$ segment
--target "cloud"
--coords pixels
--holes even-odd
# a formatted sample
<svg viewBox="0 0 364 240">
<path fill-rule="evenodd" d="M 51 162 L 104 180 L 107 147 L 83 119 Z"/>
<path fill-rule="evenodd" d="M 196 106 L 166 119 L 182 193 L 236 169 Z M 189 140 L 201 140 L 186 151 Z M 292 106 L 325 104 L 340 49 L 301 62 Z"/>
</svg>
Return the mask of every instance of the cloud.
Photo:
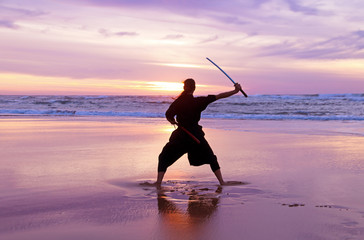
<svg viewBox="0 0 364 240">
<path fill-rule="evenodd" d="M 351 32 L 345 35 L 342 35 L 331 38 L 324 41 L 318 41 L 313 43 L 307 42 L 298 41 L 294 42 L 284 42 L 280 44 L 272 45 L 261 49 L 261 55 L 268 56 L 287 56 L 299 59 L 364 59 L 364 31 L 357 31 Z"/>
<path fill-rule="evenodd" d="M 106 6 L 135 7 L 158 7 L 179 9 L 188 8 L 194 9 L 199 9 L 203 8 L 208 9 L 216 8 L 225 9 L 231 9 L 231 4 L 235 5 L 245 6 L 258 7 L 262 4 L 272 0 L 249 0 L 241 1 L 233 0 L 229 2 L 230 4 L 226 4 L 227 3 L 220 0 L 198 0 L 200 1 L 192 0 L 177 1 L 145 0 L 89 0 L 87 1 L 81 1 L 84 3 L 94 5 L 102 6 Z M 76 0 L 67 0 L 73 2 Z"/>
<path fill-rule="evenodd" d="M 129 32 L 125 31 L 117 32 L 110 32 L 109 30 L 102 28 L 97 31 L 102 35 L 106 37 L 115 36 L 135 36 L 140 35 L 136 32 Z"/>
<path fill-rule="evenodd" d="M 0 27 L 5 28 L 14 29 L 18 29 L 19 27 L 18 25 L 13 22 L 9 20 L 0 20 Z"/>
<path fill-rule="evenodd" d="M 125 32 L 121 31 L 123 32 L 118 32 L 114 33 L 114 35 L 121 36 L 135 36 L 140 35 L 138 33 L 134 32 L 127 32 L 123 31 Z"/>
<path fill-rule="evenodd" d="M 220 38 L 216 35 L 214 36 L 213 36 L 201 41 L 200 44 L 211 42 L 218 40 Z"/>
<path fill-rule="evenodd" d="M 99 29 L 99 31 L 98 32 L 102 35 L 106 37 L 109 37 L 110 35 L 108 30 L 104 29 Z"/>
<path fill-rule="evenodd" d="M 358 36 L 360 38 L 364 38 L 364 31 L 359 30 L 359 31 L 354 32 L 354 35 Z"/>
<path fill-rule="evenodd" d="M 171 40 L 180 39 L 184 38 L 184 35 L 180 34 L 169 34 L 162 38 L 164 40 Z"/>
<path fill-rule="evenodd" d="M 194 0 L 174 1 L 152 0 L 89 0 L 85 1 L 65 0 L 56 0 L 59 1 L 66 1 L 72 4 L 78 4 L 102 7 L 109 7 L 125 9 L 145 10 L 147 9 L 155 11 L 164 11 L 180 15 L 192 17 L 194 18 L 207 17 L 226 24 L 239 24 L 239 25 L 248 23 L 249 21 L 244 20 L 245 13 L 250 11 L 259 9 L 262 4 L 269 2 L 273 0 L 243 0 L 245 1 L 232 0 L 227 4 L 226 2 L 219 0 Z"/>
<path fill-rule="evenodd" d="M 17 19 L 21 18 L 30 17 L 34 17 L 41 16 L 47 14 L 47 12 L 36 10 L 32 10 L 14 7 L 9 7 L 0 5 L 0 14 L 2 17 L 11 18 L 17 18 Z"/>
<path fill-rule="evenodd" d="M 209 16 L 214 19 L 218 21 L 226 24 L 230 24 L 243 25 L 251 23 L 251 22 L 246 20 L 242 20 L 241 17 L 233 15 L 226 15 L 222 16 L 217 14 L 210 14 Z"/>
<path fill-rule="evenodd" d="M 0 22 L 0 27 L 4 28 L 15 29 L 19 29 L 20 27 L 16 22 L 16 21 L 21 20 L 32 18 L 46 14 L 45 12 L 41 11 L 30 10 L 19 8 L 9 7 L 0 5 L 0 17 L 1 15 Z"/>
<path fill-rule="evenodd" d="M 297 12 L 302 13 L 306 15 L 317 15 L 319 11 L 316 9 L 312 7 L 310 7 L 304 6 L 299 3 L 301 1 L 295 0 L 285 0 L 285 1 L 288 5 L 290 10 L 294 12 Z"/>
</svg>

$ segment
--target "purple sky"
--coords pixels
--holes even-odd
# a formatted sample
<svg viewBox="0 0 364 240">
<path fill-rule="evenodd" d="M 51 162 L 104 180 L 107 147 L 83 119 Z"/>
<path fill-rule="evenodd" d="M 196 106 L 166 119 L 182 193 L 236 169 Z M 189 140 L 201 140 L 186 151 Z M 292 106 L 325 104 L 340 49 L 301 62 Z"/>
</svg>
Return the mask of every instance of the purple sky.
<svg viewBox="0 0 364 240">
<path fill-rule="evenodd" d="M 347 93 L 364 92 L 364 13 L 364 1 L 358 0 L 345 1 L 333 0 L 318 1 L 270 0 L 244 0 L 240 1 L 194 0 L 175 1 L 139 0 L 34 0 L 30 1 L 2 0 L 0 4 L 0 94 L 165 94 L 166 86 L 178 92 L 175 86 L 158 84 L 162 82 L 180 83 L 184 78 L 193 77 L 200 85 L 198 89 L 201 93 L 214 93 L 231 88 L 231 82 L 204 58 L 209 57 L 222 67 L 235 81 L 240 82 L 248 94 Z"/>
</svg>

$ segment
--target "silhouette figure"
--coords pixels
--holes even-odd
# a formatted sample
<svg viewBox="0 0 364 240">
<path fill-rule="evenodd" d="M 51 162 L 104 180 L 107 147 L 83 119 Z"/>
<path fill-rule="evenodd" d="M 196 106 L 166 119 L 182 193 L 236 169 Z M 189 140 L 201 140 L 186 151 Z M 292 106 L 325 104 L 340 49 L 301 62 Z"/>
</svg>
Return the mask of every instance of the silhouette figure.
<svg viewBox="0 0 364 240">
<path fill-rule="evenodd" d="M 190 165 L 195 166 L 199 166 L 205 164 L 209 164 L 216 177 L 221 185 L 226 185 L 235 184 L 238 182 L 224 182 L 216 156 L 213 152 L 210 146 L 206 140 L 202 128 L 198 123 L 201 117 L 201 112 L 205 110 L 209 104 L 219 99 L 229 97 L 237 93 L 241 90 L 241 86 L 237 83 L 234 85 L 235 89 L 231 91 L 221 93 L 217 95 L 210 95 L 202 97 L 194 97 L 193 94 L 196 87 L 194 79 L 189 78 L 184 81 L 184 90 L 174 102 L 170 106 L 166 112 L 166 117 L 169 122 L 179 127 L 171 134 L 169 141 L 164 147 L 159 156 L 158 171 L 157 180 L 155 184 L 159 189 L 167 169 L 170 166 L 182 156 L 187 153 Z M 197 142 L 194 137 L 198 139 Z"/>
</svg>

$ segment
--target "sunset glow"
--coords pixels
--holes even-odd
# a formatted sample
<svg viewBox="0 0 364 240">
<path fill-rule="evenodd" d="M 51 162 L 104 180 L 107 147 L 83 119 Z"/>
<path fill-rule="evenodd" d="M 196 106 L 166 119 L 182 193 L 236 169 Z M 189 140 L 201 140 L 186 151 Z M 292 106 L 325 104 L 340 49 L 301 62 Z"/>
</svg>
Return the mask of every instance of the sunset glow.
<svg viewBox="0 0 364 240">
<path fill-rule="evenodd" d="M 347 3 L 340 1 L 310 1 L 300 2 L 284 0 L 244 1 L 230 1 L 229 4 L 217 1 L 133 1 L 113 0 L 107 1 L 95 0 L 89 1 L 69 0 L 42 1 L 3 0 L 0 4 L 0 33 L 2 37 L 0 44 L 0 94 L 167 94 L 180 91 L 181 81 L 192 76 L 200 85 L 210 86 L 202 89 L 201 93 L 216 92 L 233 86 L 216 68 L 206 61 L 206 57 L 211 58 L 225 70 L 251 94 L 342 93 L 362 92 L 364 81 L 364 35 L 362 10 L 364 3 L 358 1 Z"/>
<path fill-rule="evenodd" d="M 173 91 L 171 92 L 179 91 L 183 91 L 183 85 L 182 83 L 164 82 L 149 82 L 148 84 L 152 87 L 150 88 L 156 91 Z"/>
</svg>

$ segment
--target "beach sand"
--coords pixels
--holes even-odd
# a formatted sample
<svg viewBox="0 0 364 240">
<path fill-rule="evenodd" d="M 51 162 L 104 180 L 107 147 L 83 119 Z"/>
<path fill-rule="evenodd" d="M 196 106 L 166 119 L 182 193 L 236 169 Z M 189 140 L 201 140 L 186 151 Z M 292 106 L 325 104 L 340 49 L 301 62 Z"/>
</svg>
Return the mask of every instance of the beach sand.
<svg viewBox="0 0 364 240">
<path fill-rule="evenodd" d="M 173 129 L 164 119 L 72 117 L 0 117 L 0 193 L 0 240 L 59 239 L 251 239 L 364 239 L 364 142 L 363 127 L 358 123 L 350 122 L 207 120 L 203 122 L 206 137 L 218 158 L 225 180 L 243 181 L 241 185 L 220 187 L 209 166 L 190 167 L 185 155 L 167 170 L 162 189 L 158 190 L 142 183 L 155 181 L 158 156 Z"/>
</svg>

